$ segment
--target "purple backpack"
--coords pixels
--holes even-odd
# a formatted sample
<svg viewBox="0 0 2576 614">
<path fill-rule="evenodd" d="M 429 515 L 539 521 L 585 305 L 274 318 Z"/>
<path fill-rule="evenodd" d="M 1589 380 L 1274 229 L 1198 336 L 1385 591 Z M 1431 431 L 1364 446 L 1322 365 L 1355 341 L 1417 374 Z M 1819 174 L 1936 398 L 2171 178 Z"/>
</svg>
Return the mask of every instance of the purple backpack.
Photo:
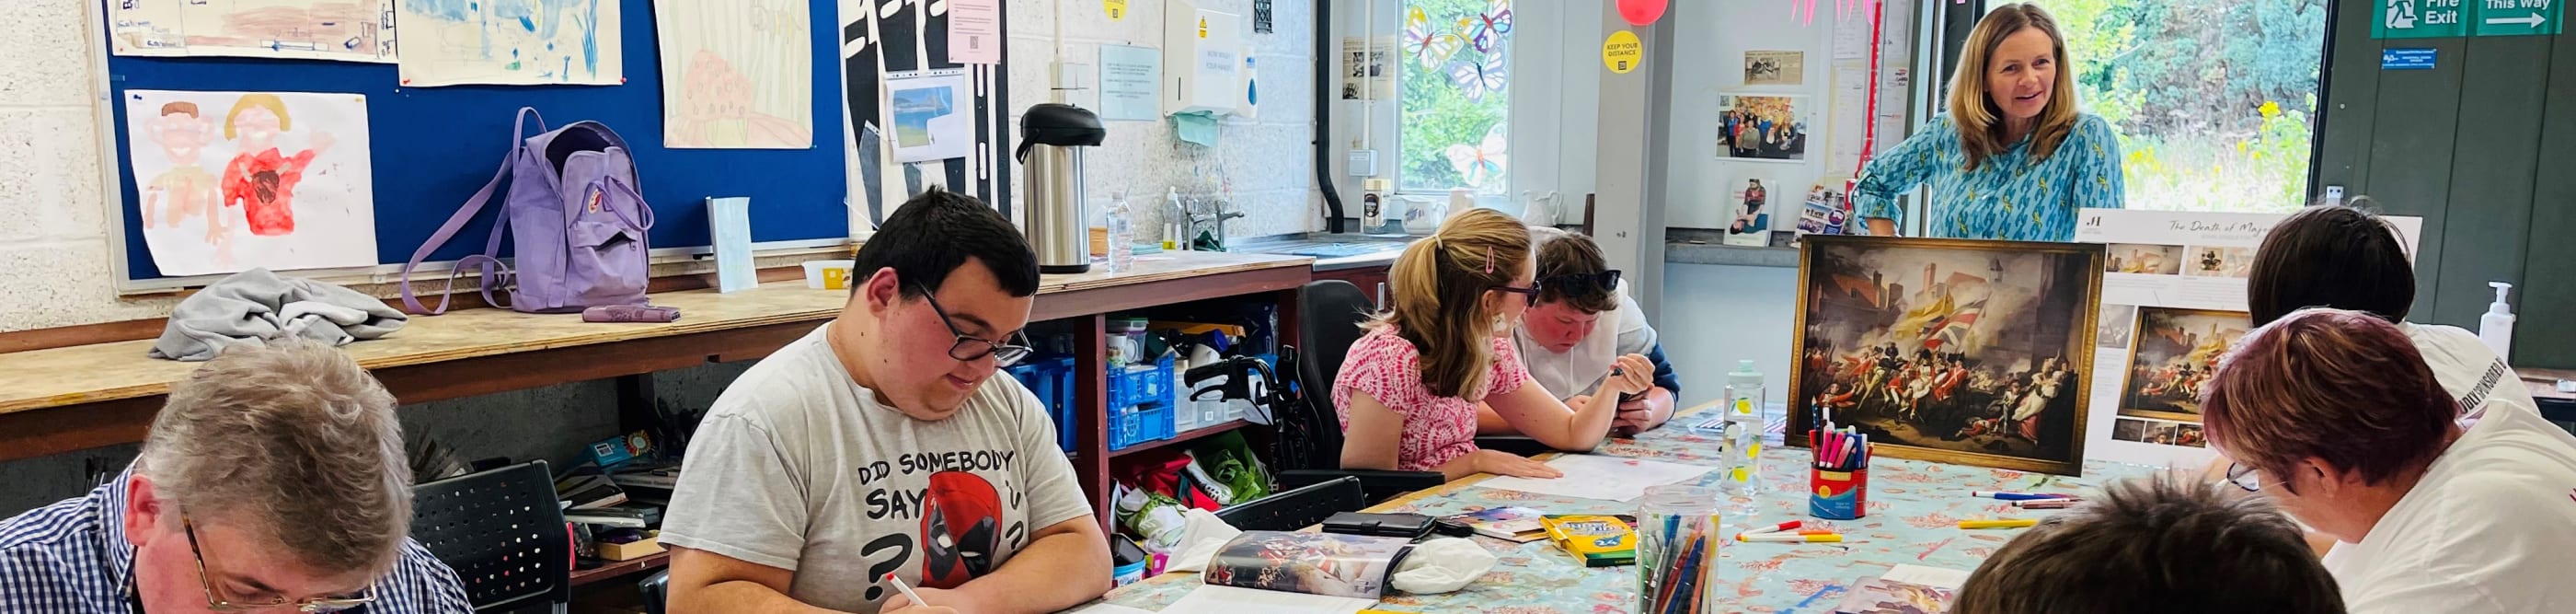
<svg viewBox="0 0 2576 614">
<path fill-rule="evenodd" d="M 455 279 L 470 265 L 480 265 L 482 293 L 487 303 L 500 307 L 492 294 L 497 287 L 509 288 L 511 310 L 532 313 L 578 312 L 590 306 L 647 304 L 648 231 L 653 225 L 653 212 L 640 194 L 636 170 L 625 141 L 605 125 L 585 120 L 547 132 L 543 120 L 533 108 L 522 108 L 512 138 L 522 135 L 532 115 L 542 133 L 515 144 L 490 182 L 474 195 L 416 251 L 403 270 L 402 298 L 409 313 L 431 315 L 445 313 Z M 410 273 L 481 211 L 504 179 L 516 175 L 483 253 L 460 258 L 436 309 L 426 308 L 414 297 Z M 496 257 L 505 228 L 513 237 L 515 268 Z"/>
</svg>

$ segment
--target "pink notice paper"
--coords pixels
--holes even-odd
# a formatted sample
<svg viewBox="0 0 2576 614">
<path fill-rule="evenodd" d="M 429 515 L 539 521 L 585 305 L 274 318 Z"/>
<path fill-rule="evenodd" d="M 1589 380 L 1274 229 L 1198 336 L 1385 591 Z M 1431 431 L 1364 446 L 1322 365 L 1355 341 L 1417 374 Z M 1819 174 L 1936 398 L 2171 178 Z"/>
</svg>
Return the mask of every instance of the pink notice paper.
<svg viewBox="0 0 2576 614">
<path fill-rule="evenodd" d="M 1003 40 L 1003 35 L 1000 21 L 999 0 L 947 0 L 949 32 L 948 60 L 955 63 L 992 65 L 1000 62 Z"/>
</svg>

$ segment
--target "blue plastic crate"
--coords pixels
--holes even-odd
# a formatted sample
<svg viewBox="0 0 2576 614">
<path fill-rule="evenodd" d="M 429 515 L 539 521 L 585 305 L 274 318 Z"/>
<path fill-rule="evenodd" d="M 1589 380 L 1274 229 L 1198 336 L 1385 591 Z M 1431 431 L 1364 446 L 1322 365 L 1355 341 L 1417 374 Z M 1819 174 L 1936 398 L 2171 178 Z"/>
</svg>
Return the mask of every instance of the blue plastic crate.
<svg viewBox="0 0 2576 614">
<path fill-rule="evenodd" d="M 1131 408 L 1117 413 L 1112 420 L 1115 428 L 1110 429 L 1108 434 L 1110 450 L 1121 450 L 1150 440 L 1147 436 L 1141 412 Z"/>
<path fill-rule="evenodd" d="M 1174 411 L 1169 405 L 1139 411 L 1148 440 L 1156 441 L 1173 439 L 1177 435 Z"/>
<path fill-rule="evenodd" d="M 1130 367 L 1113 373 L 1107 378 L 1109 407 L 1114 409 L 1151 405 L 1169 406 L 1172 402 L 1174 361 L 1169 355 L 1157 360 L 1152 369 Z"/>
<path fill-rule="evenodd" d="M 1005 372 L 1028 388 L 1046 408 L 1057 429 L 1060 448 L 1068 453 L 1075 449 L 1077 421 L 1074 412 L 1078 406 L 1075 401 L 1074 362 L 1071 357 L 1044 357 L 1030 359 L 1024 363 L 1007 368 Z"/>
</svg>

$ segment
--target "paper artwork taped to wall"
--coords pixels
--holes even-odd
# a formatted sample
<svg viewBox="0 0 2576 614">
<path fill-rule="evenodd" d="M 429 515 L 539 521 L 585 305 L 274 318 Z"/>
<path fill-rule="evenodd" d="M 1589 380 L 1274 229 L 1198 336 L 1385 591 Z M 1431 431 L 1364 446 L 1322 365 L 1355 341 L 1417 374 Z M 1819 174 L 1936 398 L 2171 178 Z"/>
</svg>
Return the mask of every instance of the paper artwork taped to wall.
<svg viewBox="0 0 2576 614">
<path fill-rule="evenodd" d="M 111 52 L 121 56 L 229 56 L 387 63 L 396 61 L 395 0 L 118 0 L 107 3 Z"/>
<path fill-rule="evenodd" d="M 804 149 L 813 146 L 813 54 L 808 6 L 791 0 L 654 0 L 663 78 L 665 145 L 672 148 L 745 149 Z"/>
<path fill-rule="evenodd" d="M 359 94 L 158 91 L 130 90 L 124 96 L 131 187 L 135 190 L 144 239 L 161 274 L 171 276 L 224 274 L 262 267 L 277 270 L 373 266 L 377 263 L 366 103 Z"/>
<path fill-rule="evenodd" d="M 397 18 L 405 34 L 400 40 L 400 85 L 418 87 L 478 84 L 505 85 L 616 85 L 623 82 L 622 20 L 619 0 L 402 0 Z"/>
</svg>

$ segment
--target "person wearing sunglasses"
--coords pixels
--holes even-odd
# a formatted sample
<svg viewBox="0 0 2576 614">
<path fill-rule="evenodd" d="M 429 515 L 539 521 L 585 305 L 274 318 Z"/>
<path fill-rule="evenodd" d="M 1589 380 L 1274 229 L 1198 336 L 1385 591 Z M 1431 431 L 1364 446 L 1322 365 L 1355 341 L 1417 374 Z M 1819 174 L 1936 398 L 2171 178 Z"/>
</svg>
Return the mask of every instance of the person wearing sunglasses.
<svg viewBox="0 0 2576 614">
<path fill-rule="evenodd" d="M 2303 523 L 2340 541 L 2322 560 L 2336 578 L 2347 606 L 2356 614 L 2431 612 L 2488 613 L 2562 611 L 2576 601 L 2576 585 L 2564 581 L 2565 570 L 2576 568 L 2576 438 L 2536 413 L 2495 411 L 2463 426 L 2458 399 L 2444 389 L 2404 331 L 2373 313 L 2314 308 L 2293 312 L 2250 333 L 2221 365 L 2204 390 L 2202 409 L 2210 445 L 2234 462 L 2223 474 L 2234 487 L 2268 496 Z"/>
<path fill-rule="evenodd" d="M 1657 331 L 1648 324 L 1643 312 L 1628 298 L 1619 271 L 1609 269 L 1599 246 L 1588 237 L 1548 227 L 1530 227 L 1536 253 L 1537 296 L 1514 330 L 1515 349 L 1536 383 L 1573 409 L 1588 404 L 1620 356 L 1639 355 L 1652 365 L 1652 387 L 1643 394 L 1619 398 L 1612 430 L 1629 434 L 1655 429 L 1671 417 L 1680 387 L 1679 379 L 1660 347 Z M 1501 435 L 1518 433 L 1488 407 L 1479 416 L 1479 434 Z"/>
<path fill-rule="evenodd" d="M 1514 324 L 1543 291 L 1533 277 L 1529 231 L 1515 219 L 1489 209 L 1472 209 L 1451 215 L 1433 235 L 1409 245 L 1391 268 L 1392 304 L 1348 350 L 1330 394 L 1345 434 L 1340 468 L 1441 472 L 1450 481 L 1479 473 L 1546 478 L 1560 477 L 1560 472 L 1537 461 L 1506 452 L 1477 448 L 1479 404 L 1488 406 L 1511 428 L 1558 450 L 1588 450 L 1602 442 L 1617 414 L 1613 402 L 1570 408 L 1546 390 L 1534 385 L 1510 338 Z M 1652 385 L 1652 364 L 1633 354 L 1601 366 L 1613 372 L 1592 393 L 1603 398 L 1645 393 Z"/>
<path fill-rule="evenodd" d="M 174 385 L 150 428 L 138 458 L 117 477 L 81 496 L 0 521 L 0 611 L 12 614 L 158 614 L 220 612 L 366 612 L 370 614 L 469 614 L 472 610 L 457 575 L 409 537 L 413 486 L 392 395 L 345 354 L 328 345 L 302 340 L 271 340 L 264 346 L 235 346 Z"/>
<path fill-rule="evenodd" d="M 1023 336 L 1040 280 L 1036 257 L 1015 227 L 975 198 L 933 188 L 894 211 L 855 255 L 852 294 L 837 317 L 745 370 L 716 400 L 693 435 L 663 526 L 662 543 L 673 548 L 668 611 L 677 614 L 729 612 L 1053 612 L 1096 598 L 1111 586 L 1111 556 L 1044 407 L 1020 382 L 996 373 L 1031 353 Z M 886 575 L 916 589 L 924 603 L 913 603 Z"/>
</svg>

